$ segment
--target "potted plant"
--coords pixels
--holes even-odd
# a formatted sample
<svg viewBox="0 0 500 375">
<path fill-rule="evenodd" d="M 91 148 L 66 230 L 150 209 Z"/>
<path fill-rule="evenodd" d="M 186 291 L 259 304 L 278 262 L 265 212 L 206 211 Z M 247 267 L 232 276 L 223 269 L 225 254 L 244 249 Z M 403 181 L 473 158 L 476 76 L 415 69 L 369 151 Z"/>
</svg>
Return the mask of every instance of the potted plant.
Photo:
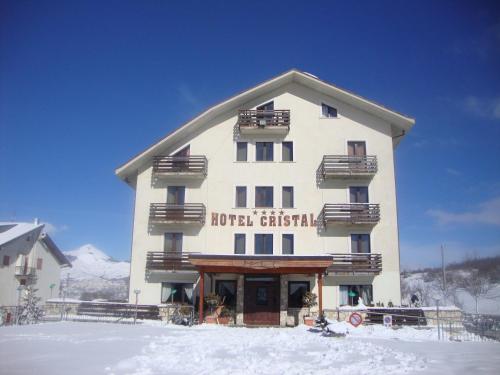
<svg viewBox="0 0 500 375">
<path fill-rule="evenodd" d="M 222 309 L 220 296 L 214 293 L 209 293 L 205 298 L 205 302 L 209 309 L 210 313 L 205 317 L 205 321 L 208 323 L 217 323 L 218 312 L 219 314 L 221 309 L 221 307 Z"/>
<path fill-rule="evenodd" d="M 303 306 L 308 308 L 308 313 L 304 318 L 304 324 L 309 326 L 313 326 L 314 324 L 315 319 L 314 318 L 311 314 L 311 308 L 317 305 L 316 301 L 317 297 L 315 293 L 310 292 L 306 292 L 303 296 L 302 300 Z"/>
<path fill-rule="evenodd" d="M 230 323 L 233 318 L 233 310 L 226 306 L 223 306 L 221 310 L 219 316 L 218 314 L 217 320 L 218 324 L 221 324 L 226 325 Z"/>
</svg>

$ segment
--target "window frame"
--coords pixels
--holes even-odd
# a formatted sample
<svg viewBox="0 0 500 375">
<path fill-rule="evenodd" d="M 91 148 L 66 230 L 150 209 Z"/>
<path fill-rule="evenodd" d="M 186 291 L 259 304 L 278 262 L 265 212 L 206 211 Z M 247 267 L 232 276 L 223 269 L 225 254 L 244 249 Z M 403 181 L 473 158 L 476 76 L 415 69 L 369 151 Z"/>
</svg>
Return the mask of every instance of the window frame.
<svg viewBox="0 0 500 375">
<path fill-rule="evenodd" d="M 43 258 L 37 258 L 36 265 L 36 270 L 42 270 L 43 266 Z"/>
<path fill-rule="evenodd" d="M 221 297 L 222 299 L 223 295 L 220 292 L 220 285 L 224 283 L 229 283 L 234 285 L 234 298 L 232 302 L 233 303 L 228 303 L 225 301 L 224 305 L 226 305 L 232 307 L 233 309 L 236 308 L 237 304 L 237 296 L 238 292 L 237 287 L 237 280 L 225 279 L 216 279 L 215 282 L 215 293 Z"/>
<path fill-rule="evenodd" d="M 182 253 L 183 251 L 183 247 L 184 239 L 183 232 L 164 232 L 164 238 L 163 251 L 166 253 Z M 173 249 L 171 250 L 167 250 L 166 248 L 166 244 L 167 240 L 166 239 L 167 235 L 172 235 L 172 239 L 171 241 L 173 245 Z M 177 237 L 180 236 L 180 251 L 177 247 L 178 241 Z"/>
<path fill-rule="evenodd" d="M 194 287 L 193 283 L 185 282 L 161 282 L 160 295 L 160 300 L 162 304 L 179 304 L 194 305 L 195 302 Z M 170 284 L 171 286 L 172 287 L 182 285 L 180 301 L 177 300 L 169 301 L 170 297 L 166 300 L 163 299 L 163 292 L 164 284 Z M 191 285 L 192 292 L 191 301 L 189 301 L 189 297 L 187 295 L 185 291 L 185 286 L 187 285 Z M 176 293 L 172 294 L 172 300 L 174 296 L 175 298 L 175 294 Z"/>
<path fill-rule="evenodd" d="M 328 104 L 324 103 L 326 102 L 321 102 L 321 118 L 328 119 L 332 119 L 339 118 L 339 112 L 338 108 L 332 105 Z M 327 107 L 327 114 L 329 113 L 328 109 L 332 109 L 335 110 L 335 116 L 326 115 L 325 116 L 323 108 L 326 107 Z"/>
<path fill-rule="evenodd" d="M 294 186 L 286 185 L 288 186 L 282 186 L 281 193 L 281 208 L 285 208 L 290 209 L 295 208 L 295 200 L 294 196 L 295 191 Z M 286 188 L 291 188 L 291 204 L 290 206 L 286 205 L 284 199 L 285 195 L 284 193 Z"/>
<path fill-rule="evenodd" d="M 255 186 L 254 203 L 255 208 L 274 208 L 274 186 Z M 266 205 L 268 204 L 264 202 L 264 205 L 260 205 L 258 198 L 258 190 L 261 189 L 270 189 L 271 193 L 271 205 Z M 266 194 L 264 194 L 265 198 L 263 201 L 267 201 L 267 197 L 268 198 Z"/>
<path fill-rule="evenodd" d="M 370 291 L 369 290 L 369 294 L 372 300 L 371 301 L 367 301 L 363 300 L 363 303 L 368 306 L 373 304 L 373 284 L 340 284 L 339 287 L 339 300 L 338 302 L 339 306 L 355 306 L 354 302 L 354 298 L 358 298 L 363 295 L 362 290 L 362 288 L 368 287 Z M 342 287 L 347 288 L 347 304 L 342 303 Z M 355 297 L 351 297 L 348 295 L 349 291 L 353 288 L 358 288 L 359 292 L 357 296 Z M 359 304 L 359 299 L 358 302 Z"/>
<path fill-rule="evenodd" d="M 274 238 L 273 233 L 254 233 L 254 255 L 273 255 L 274 253 Z M 262 239 L 263 249 L 268 251 L 266 252 L 267 251 L 261 252 L 257 252 L 257 243 L 261 241 L 257 241 L 258 236 L 262 236 L 263 240 Z M 270 253 L 267 248 L 267 242 L 266 238 L 270 238 L 271 240 L 271 246 Z"/>
<path fill-rule="evenodd" d="M 10 265 L 10 256 L 8 255 L 4 255 L 2 261 L 2 266 L 7 267 Z"/>
<path fill-rule="evenodd" d="M 186 201 L 186 190 L 187 190 L 185 185 L 170 185 L 168 186 L 167 187 L 167 192 L 166 202 L 167 204 L 178 205 L 184 205 Z M 171 189 L 175 190 L 175 198 L 176 202 L 172 203 L 173 202 L 169 202 L 169 196 L 172 196 L 168 193 Z M 182 197 L 182 202 L 178 202 L 180 197 Z M 182 191 L 182 195 L 178 192 Z"/>
<path fill-rule="evenodd" d="M 248 208 L 248 187 L 246 186 L 238 185 L 236 186 L 235 187 L 235 198 L 234 205 L 235 203 L 235 208 Z M 238 193 L 239 189 L 243 189 L 241 190 L 244 191 L 244 205 L 240 205 L 238 200 L 239 196 Z"/>
<path fill-rule="evenodd" d="M 371 235 L 370 233 L 349 233 L 349 242 L 350 250 L 351 254 L 371 254 L 371 244 L 372 240 Z M 368 236 L 368 251 L 367 253 L 361 252 L 354 252 L 353 243 L 353 236 Z"/>
<path fill-rule="evenodd" d="M 282 233 L 281 240 L 281 251 L 282 255 L 294 255 L 295 251 L 295 243 L 294 234 L 292 233 Z M 284 246 L 285 240 L 284 242 L 285 237 L 290 238 L 291 236 L 291 252 L 286 252 L 286 254 L 284 250 Z"/>
<path fill-rule="evenodd" d="M 274 142 L 272 141 L 256 141 L 255 144 L 255 161 L 260 163 L 261 162 L 274 162 Z M 262 150 L 266 149 L 265 145 L 267 145 L 271 144 L 270 150 L 270 154 L 271 158 L 269 159 L 265 159 L 259 160 L 259 147 L 260 143 L 264 145 Z M 267 153 L 263 151 L 263 155 L 261 156 L 270 156 Z"/>
<path fill-rule="evenodd" d="M 289 163 L 295 161 L 294 158 L 294 142 L 292 141 L 282 141 L 281 143 L 282 147 L 281 148 L 281 162 Z M 290 154 L 291 155 L 291 159 L 289 160 L 284 160 L 284 153 L 285 145 L 291 145 Z"/>
<path fill-rule="evenodd" d="M 233 235 L 234 240 L 234 244 L 233 248 L 234 254 L 242 255 L 246 254 L 246 233 L 234 233 L 234 237 Z M 237 252 L 237 239 L 239 238 L 243 238 L 243 252 Z"/>
<path fill-rule="evenodd" d="M 249 149 L 247 141 L 237 141 L 236 144 L 236 159 L 235 157 L 236 162 L 248 162 L 248 149 Z M 240 144 L 244 144 L 245 146 L 245 160 L 240 160 L 238 159 L 239 155 L 239 146 Z"/>
<path fill-rule="evenodd" d="M 303 280 L 291 280 L 293 281 L 288 281 L 287 301 L 287 307 L 290 308 L 304 308 L 304 307 L 303 303 L 300 303 L 300 306 L 291 305 L 290 303 L 291 289 L 292 284 L 307 284 L 306 290 L 305 293 L 310 292 L 310 281 L 306 280 L 302 281 Z"/>
</svg>

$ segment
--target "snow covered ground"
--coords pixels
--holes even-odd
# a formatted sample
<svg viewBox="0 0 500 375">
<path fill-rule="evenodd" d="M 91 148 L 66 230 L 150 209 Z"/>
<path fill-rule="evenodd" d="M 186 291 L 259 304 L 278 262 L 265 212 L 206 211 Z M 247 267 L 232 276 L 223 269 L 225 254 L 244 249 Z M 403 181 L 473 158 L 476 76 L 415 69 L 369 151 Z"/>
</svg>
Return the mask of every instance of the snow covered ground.
<svg viewBox="0 0 500 375">
<path fill-rule="evenodd" d="M 324 337 L 321 333 L 302 326 L 294 328 L 234 328 L 206 325 L 193 327 L 165 326 L 160 323 L 137 325 L 126 325 L 99 323 L 58 322 L 27 326 L 0 327 L 0 373 L 12 375 L 19 374 L 55 375 L 62 374 L 135 374 L 139 375 L 166 374 L 378 374 L 455 374 L 459 373 L 492 374 L 500 373 L 500 344 L 495 342 L 437 342 L 432 330 L 416 332 L 411 328 L 395 331 L 382 327 L 351 330 L 346 337 Z M 339 325 L 338 330 L 350 327 Z"/>
</svg>

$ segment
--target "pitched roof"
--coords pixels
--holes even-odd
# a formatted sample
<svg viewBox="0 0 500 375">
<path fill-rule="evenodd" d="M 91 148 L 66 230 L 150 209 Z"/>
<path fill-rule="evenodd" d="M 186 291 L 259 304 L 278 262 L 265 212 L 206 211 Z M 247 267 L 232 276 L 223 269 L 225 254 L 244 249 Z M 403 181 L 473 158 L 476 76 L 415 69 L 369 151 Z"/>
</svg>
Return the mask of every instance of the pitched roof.
<svg viewBox="0 0 500 375">
<path fill-rule="evenodd" d="M 5 227 L 8 229 L 0 232 L 0 246 L 5 245 L 18 238 L 33 231 L 36 236 L 38 236 L 45 225 L 42 224 L 27 223 L 7 222 L 0 222 L 0 227 Z"/>
<path fill-rule="evenodd" d="M 57 260 L 61 266 L 62 265 L 72 267 L 71 263 L 68 259 L 57 246 L 50 237 L 47 233 L 43 233 L 41 237 L 41 240 L 48 249 Z"/>
<path fill-rule="evenodd" d="M 393 127 L 394 145 L 398 144 L 401 138 L 415 123 L 414 119 L 385 107 L 381 105 L 320 79 L 312 74 L 293 69 L 268 80 L 223 101 L 209 108 L 171 132 L 115 170 L 115 172 L 122 180 L 126 180 L 144 161 L 149 159 L 165 147 L 176 142 L 191 130 L 225 112 L 238 107 L 255 98 L 291 82 L 296 82 L 317 91 L 336 98 L 383 119 L 389 122 Z M 399 133 L 394 132 L 399 129 Z"/>
</svg>

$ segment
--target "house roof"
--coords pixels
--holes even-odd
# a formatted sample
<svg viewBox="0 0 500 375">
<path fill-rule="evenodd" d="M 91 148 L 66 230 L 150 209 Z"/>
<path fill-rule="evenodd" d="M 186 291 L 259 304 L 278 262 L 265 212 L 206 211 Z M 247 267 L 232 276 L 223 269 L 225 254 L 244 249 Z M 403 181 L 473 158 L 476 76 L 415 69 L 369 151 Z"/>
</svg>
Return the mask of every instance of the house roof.
<svg viewBox="0 0 500 375">
<path fill-rule="evenodd" d="M 7 244 L 20 237 L 31 232 L 32 232 L 37 236 L 39 235 L 44 226 L 43 224 L 28 223 L 8 222 L 0 222 L 0 227 L 5 227 L 9 229 L 0 232 L 0 247 Z"/>
<path fill-rule="evenodd" d="M 133 174 L 145 160 L 149 160 L 156 154 L 169 145 L 174 144 L 195 129 L 215 117 L 233 109 L 238 108 L 251 100 L 291 82 L 295 82 L 327 95 L 331 96 L 383 119 L 387 121 L 392 125 L 394 147 L 398 144 L 404 134 L 411 129 L 415 122 L 413 118 L 409 117 L 327 82 L 320 79 L 312 74 L 292 69 L 227 99 L 209 108 L 171 132 L 145 150 L 135 156 L 127 162 L 116 169 L 115 172 L 122 180 L 127 181 L 129 176 Z"/>
<path fill-rule="evenodd" d="M 57 246 L 50 237 L 47 233 L 42 233 L 41 240 L 48 249 L 57 260 L 58 261 L 60 265 L 64 266 L 73 267 L 68 259 Z"/>
<path fill-rule="evenodd" d="M 71 263 L 53 241 L 47 233 L 43 233 L 44 224 L 16 222 L 0 222 L 0 251 L 2 246 L 7 244 L 24 235 L 31 233 L 42 242 L 61 265 L 66 265 L 71 267 Z"/>
</svg>

